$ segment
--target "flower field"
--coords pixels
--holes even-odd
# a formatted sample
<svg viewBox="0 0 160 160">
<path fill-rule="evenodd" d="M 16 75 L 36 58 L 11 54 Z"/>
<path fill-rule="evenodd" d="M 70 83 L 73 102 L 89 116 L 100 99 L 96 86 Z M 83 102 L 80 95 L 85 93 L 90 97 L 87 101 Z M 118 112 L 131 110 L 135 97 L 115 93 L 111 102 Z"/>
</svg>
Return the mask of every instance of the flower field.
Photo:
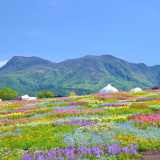
<svg viewBox="0 0 160 160">
<path fill-rule="evenodd" d="M 151 90 L 141 92 L 97 93 L 83 96 L 55 98 L 49 99 L 41 99 L 33 101 L 6 101 L 0 102 L 0 159 L 13 160 L 77 160 L 81 159 L 85 160 L 89 159 L 98 160 L 108 160 L 115 159 L 119 160 L 132 159 L 137 159 L 141 157 L 140 150 L 160 149 L 160 115 L 154 115 L 153 111 L 160 111 L 160 92 L 156 92 Z"/>
</svg>

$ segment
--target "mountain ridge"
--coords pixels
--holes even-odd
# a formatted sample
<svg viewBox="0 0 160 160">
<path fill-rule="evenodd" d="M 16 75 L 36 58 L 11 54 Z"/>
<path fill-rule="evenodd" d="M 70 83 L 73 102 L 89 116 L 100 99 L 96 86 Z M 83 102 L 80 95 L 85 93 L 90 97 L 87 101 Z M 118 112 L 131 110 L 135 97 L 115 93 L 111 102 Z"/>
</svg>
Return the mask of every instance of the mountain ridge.
<svg viewBox="0 0 160 160">
<path fill-rule="evenodd" d="M 109 83 L 113 85 L 120 90 L 129 90 L 135 87 L 140 87 L 144 89 L 152 87 L 160 83 L 160 65 L 148 66 L 143 63 L 131 63 L 124 60 L 111 55 L 104 55 L 98 56 L 89 55 L 80 58 L 70 59 L 57 63 L 38 57 L 32 56 L 34 57 L 15 56 L 10 60 L 0 69 L 0 90 L 4 87 L 8 87 L 20 92 L 23 90 L 35 90 L 35 91 L 47 89 L 61 89 L 61 90 L 69 88 L 74 89 L 79 89 L 86 90 L 92 92 L 97 92 L 104 87 Z"/>
<path fill-rule="evenodd" d="M 9 62 L 13 59 L 18 58 L 18 59 L 21 58 L 21 59 L 24 58 L 28 59 L 33 58 L 37 58 L 43 60 L 48 61 L 55 64 L 64 63 L 62 62 L 73 60 L 77 60 L 83 58 L 89 58 L 102 57 L 109 56 L 123 61 L 131 64 L 142 65 L 144 65 L 148 67 L 152 67 L 156 66 L 160 67 L 160 64 L 152 65 L 150 66 L 142 62 L 138 63 L 129 62 L 126 60 L 124 60 L 122 59 L 109 54 L 104 54 L 106 55 L 99 55 L 101 56 L 93 55 L 87 55 L 83 57 L 75 58 L 67 59 L 60 62 L 53 62 L 49 60 L 36 56 L 27 57 L 25 56 L 14 56 L 9 60 L 8 61 L 5 65 L 0 68 L 1 69 L 2 68 Z"/>
</svg>

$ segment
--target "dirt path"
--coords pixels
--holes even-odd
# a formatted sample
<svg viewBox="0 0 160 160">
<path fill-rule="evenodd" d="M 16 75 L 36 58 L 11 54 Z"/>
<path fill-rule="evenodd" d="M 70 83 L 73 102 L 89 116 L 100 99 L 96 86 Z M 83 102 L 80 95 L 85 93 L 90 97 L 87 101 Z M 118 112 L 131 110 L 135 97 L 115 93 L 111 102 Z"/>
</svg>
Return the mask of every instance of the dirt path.
<svg viewBox="0 0 160 160">
<path fill-rule="evenodd" d="M 156 149 L 154 150 L 150 150 L 138 151 L 138 153 L 145 155 L 141 158 L 136 160 L 160 160 L 160 149 Z"/>
</svg>

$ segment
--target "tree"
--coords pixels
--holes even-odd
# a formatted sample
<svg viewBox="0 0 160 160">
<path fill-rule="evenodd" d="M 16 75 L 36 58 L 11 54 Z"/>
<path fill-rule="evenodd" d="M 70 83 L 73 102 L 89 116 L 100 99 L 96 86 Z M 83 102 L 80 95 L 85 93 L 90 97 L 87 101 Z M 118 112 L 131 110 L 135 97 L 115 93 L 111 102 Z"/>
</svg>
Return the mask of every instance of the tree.
<svg viewBox="0 0 160 160">
<path fill-rule="evenodd" d="M 16 96 L 17 98 L 18 94 L 16 91 L 11 90 L 11 88 L 5 88 L 7 87 L 3 88 L 4 89 L 0 91 L 0 99 L 5 100 L 11 100 L 15 99 Z"/>
<path fill-rule="evenodd" d="M 38 95 L 38 99 L 39 99 L 43 98 L 44 94 L 43 92 L 39 92 Z"/>
<path fill-rule="evenodd" d="M 44 92 L 39 92 L 38 94 L 38 98 L 43 98 L 45 95 L 45 98 L 53 98 L 54 97 L 54 93 L 50 91 L 45 90 Z"/>
<path fill-rule="evenodd" d="M 53 98 L 54 97 L 54 93 L 50 91 L 45 90 L 44 92 L 39 92 L 38 95 L 39 100 L 40 99 L 45 97 L 46 98 Z"/>
<path fill-rule="evenodd" d="M 75 94 L 74 89 L 71 93 L 70 91 L 70 96 L 72 97 L 76 96 L 76 92 Z"/>
<path fill-rule="evenodd" d="M 47 91 L 44 91 L 44 94 L 46 98 L 53 98 L 54 96 L 53 92 L 49 91 L 45 90 Z"/>
</svg>

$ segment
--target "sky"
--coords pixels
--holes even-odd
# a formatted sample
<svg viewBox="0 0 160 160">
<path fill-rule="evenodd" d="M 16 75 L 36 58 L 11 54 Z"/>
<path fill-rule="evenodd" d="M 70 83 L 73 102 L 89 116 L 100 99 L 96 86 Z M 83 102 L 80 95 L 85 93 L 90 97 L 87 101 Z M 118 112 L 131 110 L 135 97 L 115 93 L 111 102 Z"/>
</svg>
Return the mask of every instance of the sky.
<svg viewBox="0 0 160 160">
<path fill-rule="evenodd" d="M 14 56 L 25 56 L 29 57 L 34 56 L 40 57 L 57 63 L 68 59 L 83 57 L 87 55 L 102 55 L 109 54 L 133 63 L 144 63 L 150 66 L 160 64 L 160 1 L 158 0 L 81 0 L 4 0 L 0 2 L 0 67 L 3 65 Z"/>
</svg>

